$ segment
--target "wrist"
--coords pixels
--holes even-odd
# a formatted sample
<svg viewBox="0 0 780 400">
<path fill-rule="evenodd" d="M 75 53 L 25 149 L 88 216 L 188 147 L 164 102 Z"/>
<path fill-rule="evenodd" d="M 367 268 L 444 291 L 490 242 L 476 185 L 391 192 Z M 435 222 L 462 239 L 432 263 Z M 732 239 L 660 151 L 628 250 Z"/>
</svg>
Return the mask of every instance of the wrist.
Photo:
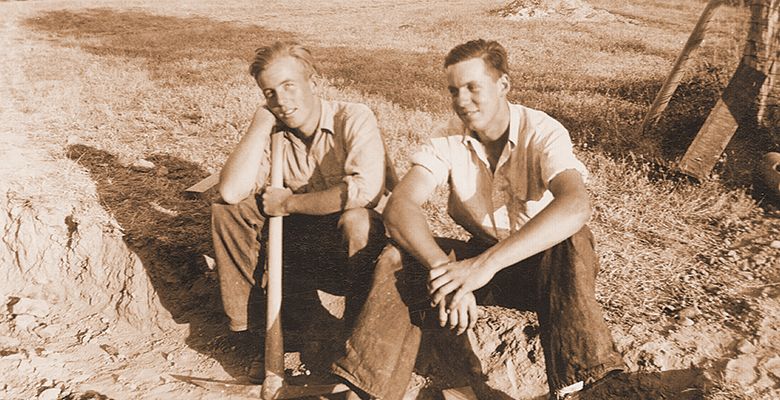
<svg viewBox="0 0 780 400">
<path fill-rule="evenodd" d="M 290 194 L 281 204 L 283 209 L 284 214 L 293 214 L 294 212 L 294 194 Z"/>
<path fill-rule="evenodd" d="M 479 270 L 485 270 L 494 273 L 498 271 L 495 268 L 496 263 L 492 262 L 491 263 L 489 251 L 486 251 L 479 255 L 474 258 L 474 266 Z"/>
<path fill-rule="evenodd" d="M 442 252 L 441 255 L 435 257 L 429 261 L 426 265 L 428 269 L 432 269 L 437 268 L 455 260 L 449 258 L 446 254 Z"/>
</svg>

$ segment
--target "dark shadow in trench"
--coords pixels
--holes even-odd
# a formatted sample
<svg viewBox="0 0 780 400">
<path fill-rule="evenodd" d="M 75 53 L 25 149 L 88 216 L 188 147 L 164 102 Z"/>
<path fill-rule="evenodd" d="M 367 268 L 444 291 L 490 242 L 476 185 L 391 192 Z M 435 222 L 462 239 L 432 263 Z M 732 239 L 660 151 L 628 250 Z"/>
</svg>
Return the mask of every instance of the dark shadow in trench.
<svg viewBox="0 0 780 400">
<path fill-rule="evenodd" d="M 210 268 L 205 256 L 213 257 L 210 229 L 210 206 L 219 196 L 212 190 L 200 196 L 185 196 L 183 190 L 208 175 L 195 164 L 167 155 L 157 154 L 146 158 L 155 165 L 153 170 L 143 171 L 121 164 L 115 156 L 107 152 L 83 145 L 72 145 L 67 148 L 67 155 L 87 170 L 96 184 L 101 205 L 115 218 L 123 230 L 125 243 L 141 260 L 162 304 L 179 324 L 190 324 L 189 336 L 184 341 L 189 347 L 218 361 L 229 374 L 236 378 L 246 375 L 248 366 L 253 355 L 260 354 L 263 344 L 263 333 L 230 333 L 222 308 L 216 271 Z M 289 307 L 296 320 L 303 320 L 307 322 L 285 332 L 286 336 L 285 351 L 299 352 L 302 362 L 310 368 L 324 368 L 340 348 L 336 345 L 340 324 L 310 296 L 308 290 L 305 297 L 293 297 Z M 290 277 L 285 285 L 295 292 L 302 292 L 294 282 L 299 277 Z M 316 328 L 319 334 L 314 337 L 308 332 Z"/>
</svg>

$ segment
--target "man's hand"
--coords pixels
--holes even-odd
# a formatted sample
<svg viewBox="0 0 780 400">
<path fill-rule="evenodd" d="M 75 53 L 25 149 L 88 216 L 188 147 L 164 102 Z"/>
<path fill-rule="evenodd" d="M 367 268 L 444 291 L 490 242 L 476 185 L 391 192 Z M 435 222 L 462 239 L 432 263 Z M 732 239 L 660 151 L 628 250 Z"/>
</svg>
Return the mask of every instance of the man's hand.
<svg viewBox="0 0 780 400">
<path fill-rule="evenodd" d="M 471 292 L 465 294 L 455 309 L 450 310 L 444 301 L 440 302 L 437 307 L 439 318 L 439 325 L 442 327 L 448 326 L 451 330 L 456 330 L 457 335 L 464 333 L 467 329 L 471 329 L 475 326 L 478 316 L 478 310 L 475 297 Z"/>
<path fill-rule="evenodd" d="M 290 214 L 287 208 L 287 201 L 293 194 L 289 188 L 277 188 L 267 187 L 262 195 L 263 207 L 264 213 L 270 216 L 286 216 Z"/>
<path fill-rule="evenodd" d="M 448 310 L 451 312 L 460 307 L 460 303 L 467 295 L 471 295 L 472 292 L 486 285 L 493 277 L 495 272 L 485 266 L 478 264 L 476 258 L 472 258 L 451 262 L 434 268 L 429 271 L 429 290 L 433 305 L 439 305 L 445 303 Z M 448 295 L 452 296 L 448 300 Z"/>
</svg>

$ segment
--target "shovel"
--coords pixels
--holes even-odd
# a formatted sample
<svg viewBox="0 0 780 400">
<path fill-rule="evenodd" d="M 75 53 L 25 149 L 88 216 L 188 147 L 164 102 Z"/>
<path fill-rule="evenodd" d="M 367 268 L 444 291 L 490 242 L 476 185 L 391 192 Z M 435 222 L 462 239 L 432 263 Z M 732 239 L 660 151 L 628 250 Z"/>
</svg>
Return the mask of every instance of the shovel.
<svg viewBox="0 0 780 400">
<path fill-rule="evenodd" d="M 295 384 L 289 384 L 284 378 L 284 351 L 281 321 L 282 286 L 282 216 L 269 217 L 269 237 L 267 249 L 267 304 L 264 361 L 265 377 L 261 388 L 248 382 L 238 381 L 228 381 L 188 376 L 172 375 L 176 379 L 211 390 L 248 398 L 261 398 L 265 400 L 278 399 L 289 399 L 338 393 L 349 390 L 348 386 L 342 383 L 318 384 L 308 384 L 296 377 Z M 278 188 L 283 187 L 283 142 L 281 133 L 273 133 L 271 137 L 271 187 Z M 211 187 L 218 178 L 217 173 L 186 190 L 200 193 Z"/>
<path fill-rule="evenodd" d="M 268 271 L 267 294 L 266 331 L 265 339 L 264 360 L 265 377 L 262 387 L 261 398 L 266 400 L 273 399 L 286 399 L 342 392 L 349 389 L 343 384 L 305 385 L 286 385 L 284 374 L 284 361 L 283 338 L 281 322 L 282 282 L 282 216 L 269 217 L 269 237 L 267 251 Z M 271 139 L 271 187 L 278 188 L 283 187 L 283 142 L 281 133 L 273 133 Z"/>
</svg>

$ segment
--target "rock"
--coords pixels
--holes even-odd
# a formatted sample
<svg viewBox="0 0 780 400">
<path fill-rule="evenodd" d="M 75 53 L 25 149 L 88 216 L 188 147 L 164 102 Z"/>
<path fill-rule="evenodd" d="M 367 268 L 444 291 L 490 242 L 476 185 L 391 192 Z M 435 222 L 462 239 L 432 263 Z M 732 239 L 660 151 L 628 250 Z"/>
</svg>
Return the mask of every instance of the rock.
<svg viewBox="0 0 780 400">
<path fill-rule="evenodd" d="M 737 350 L 742 354 L 748 354 L 753 353 L 756 349 L 756 348 L 751 342 L 746 339 L 742 339 L 738 344 L 737 346 Z"/>
<path fill-rule="evenodd" d="M 0 351 L 6 350 L 9 349 L 14 349 L 21 345 L 21 343 L 19 339 L 13 337 L 1 336 L 0 337 Z"/>
<path fill-rule="evenodd" d="M 37 398 L 39 400 L 57 400 L 61 392 L 61 389 L 54 387 L 55 388 L 50 388 L 46 389 L 39 394 Z"/>
<path fill-rule="evenodd" d="M 107 353 L 113 357 L 117 357 L 119 355 L 119 351 L 116 348 L 116 347 L 110 344 L 104 344 L 100 345 L 101 350 L 102 349 Z"/>
<path fill-rule="evenodd" d="M 764 367 L 770 375 L 771 374 L 775 379 L 780 379 L 780 356 L 776 356 L 769 359 L 764 363 Z"/>
<path fill-rule="evenodd" d="M 92 337 L 92 333 L 88 328 L 83 330 L 82 330 L 77 333 L 76 337 L 79 342 L 80 343 L 85 344 L 90 342 L 93 336 Z"/>
<path fill-rule="evenodd" d="M 83 145 L 85 144 L 83 140 L 79 137 L 76 135 L 70 135 L 67 137 L 66 144 L 68 146 Z"/>
<path fill-rule="evenodd" d="M 145 172 L 153 170 L 155 168 L 155 164 L 147 160 L 140 158 L 141 159 L 136 159 L 130 166 L 131 169 L 142 172 Z"/>
<path fill-rule="evenodd" d="M 83 168 L 76 168 L 73 160 L 60 160 L 45 153 L 37 154 L 20 154 L 26 157 L 24 165 L 36 165 L 36 168 L 11 168 L 6 171 L 5 182 L 11 183 L 0 192 L 0 224 L 3 228 L 3 237 L 0 241 L 0 301 L 9 293 L 44 293 L 46 299 L 68 306 L 68 312 L 57 316 L 63 318 L 63 324 L 81 320 L 95 314 L 105 313 L 112 322 L 122 320 L 139 329 L 156 329 L 173 324 L 170 314 L 161 304 L 140 257 L 129 248 L 122 235 L 121 227 L 99 202 L 95 182 Z M 92 157 L 86 149 L 76 148 L 69 151 L 74 160 Z M 39 187 L 57 187 L 60 194 L 48 196 L 39 195 Z M 68 169 L 67 179 L 63 179 L 62 169 Z M 29 295 L 32 299 L 43 297 Z"/>
<path fill-rule="evenodd" d="M 43 325 L 33 330 L 35 331 L 33 332 L 43 339 L 46 339 L 54 337 L 58 335 L 61 329 L 60 325 Z"/>
<path fill-rule="evenodd" d="M 686 318 L 691 319 L 697 317 L 700 313 L 700 311 L 694 306 L 690 306 L 692 307 L 687 307 L 680 310 L 678 314 L 680 319 L 682 319 Z"/>
<path fill-rule="evenodd" d="M 10 306 L 11 313 L 15 315 L 28 314 L 40 318 L 46 317 L 49 313 L 49 305 L 47 301 L 27 298 L 20 298 L 19 300 Z"/>
<path fill-rule="evenodd" d="M 216 266 L 216 263 L 214 259 L 208 255 L 206 255 L 204 254 L 203 256 L 206 264 L 209 270 L 215 270 Z"/>
<path fill-rule="evenodd" d="M 775 240 L 770 243 L 770 247 L 774 249 L 780 249 L 780 240 Z"/>
<path fill-rule="evenodd" d="M 36 318 L 34 316 L 27 314 L 17 315 L 14 319 L 14 326 L 17 331 L 28 331 L 30 330 L 38 325 Z"/>
<path fill-rule="evenodd" d="M 168 175 L 169 171 L 167 167 L 163 166 L 161 166 L 156 170 L 155 175 L 158 176 L 164 176 Z"/>
<path fill-rule="evenodd" d="M 683 317 L 685 318 L 680 318 L 678 319 L 678 323 L 683 326 L 691 326 L 695 324 L 695 323 L 691 318 Z"/>
<path fill-rule="evenodd" d="M 725 379 L 730 382 L 737 383 L 741 385 L 749 385 L 756 381 L 758 377 L 755 369 L 757 365 L 758 361 L 756 357 L 751 355 L 742 355 L 737 358 L 732 360 L 727 363 L 725 371 Z"/>
</svg>

